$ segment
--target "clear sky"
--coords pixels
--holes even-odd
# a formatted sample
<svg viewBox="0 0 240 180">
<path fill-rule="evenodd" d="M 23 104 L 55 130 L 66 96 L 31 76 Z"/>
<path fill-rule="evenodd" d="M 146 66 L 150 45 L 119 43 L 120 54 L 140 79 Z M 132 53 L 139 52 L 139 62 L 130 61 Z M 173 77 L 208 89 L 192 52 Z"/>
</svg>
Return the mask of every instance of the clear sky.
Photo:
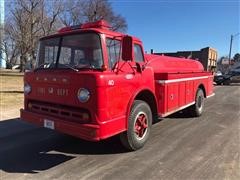
<svg viewBox="0 0 240 180">
<path fill-rule="evenodd" d="M 111 0 L 112 5 L 115 11 L 125 17 L 128 24 L 128 29 L 127 33 L 139 37 L 143 42 L 145 50 L 149 52 L 151 48 L 156 52 L 172 52 L 184 50 L 197 50 L 209 46 L 217 49 L 219 56 L 228 55 L 229 51 L 230 38 L 231 34 L 236 34 L 240 32 L 240 0 L 164 0 L 166 1 L 156 0 Z M 240 51 L 240 35 L 234 37 L 232 55 Z"/>
</svg>

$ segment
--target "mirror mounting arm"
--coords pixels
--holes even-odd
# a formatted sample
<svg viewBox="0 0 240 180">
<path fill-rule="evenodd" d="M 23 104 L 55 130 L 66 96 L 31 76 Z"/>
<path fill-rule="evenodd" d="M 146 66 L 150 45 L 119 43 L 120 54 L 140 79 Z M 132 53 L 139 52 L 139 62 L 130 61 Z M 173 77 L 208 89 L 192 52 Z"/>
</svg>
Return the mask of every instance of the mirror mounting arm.
<svg viewBox="0 0 240 180">
<path fill-rule="evenodd" d="M 137 61 L 136 64 L 136 68 L 137 72 L 142 73 L 143 69 L 144 70 L 143 66 L 141 66 Z"/>
</svg>

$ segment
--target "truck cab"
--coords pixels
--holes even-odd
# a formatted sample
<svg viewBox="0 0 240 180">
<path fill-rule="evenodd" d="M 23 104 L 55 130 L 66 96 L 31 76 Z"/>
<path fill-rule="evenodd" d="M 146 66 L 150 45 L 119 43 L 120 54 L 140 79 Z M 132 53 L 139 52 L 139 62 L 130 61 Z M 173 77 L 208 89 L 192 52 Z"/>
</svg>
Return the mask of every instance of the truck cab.
<svg viewBox="0 0 240 180">
<path fill-rule="evenodd" d="M 211 82 L 211 76 L 202 70 L 200 65 L 195 63 L 189 72 L 184 70 L 180 77 L 175 74 L 171 69 L 178 69 L 179 66 L 175 67 L 173 63 L 172 68 L 160 67 L 162 63 L 170 64 L 177 60 L 169 59 L 158 59 L 159 57 L 148 56 L 144 53 L 142 43 L 138 38 L 112 31 L 106 21 L 99 21 L 92 23 L 87 23 L 82 25 L 62 28 L 55 34 L 40 39 L 36 67 L 31 71 L 25 73 L 24 80 L 24 109 L 21 109 L 21 119 L 35 124 L 41 126 L 55 130 L 87 140 L 93 141 L 97 141 L 108 138 L 115 135 L 120 134 L 120 139 L 124 146 L 131 150 L 135 150 L 141 148 L 146 142 L 150 133 L 151 126 L 154 119 L 160 116 L 164 117 L 184 107 L 193 106 L 193 111 L 201 115 L 203 106 L 203 98 L 212 95 Z M 193 72 L 195 72 L 194 76 L 200 76 L 199 79 L 195 77 L 199 82 L 186 85 L 182 83 L 181 87 L 192 86 L 191 98 L 186 102 L 185 100 L 180 102 L 179 98 L 172 102 L 177 96 L 185 99 L 186 91 L 180 93 L 179 84 L 176 82 L 170 91 L 165 84 L 169 78 L 181 78 L 185 82 L 191 77 Z M 190 60 L 185 60 L 185 65 L 191 66 Z M 203 88 L 200 93 L 197 91 L 201 84 Z M 173 95 L 176 87 L 177 89 L 176 95 Z M 196 103 L 200 103 L 198 110 Z"/>
</svg>

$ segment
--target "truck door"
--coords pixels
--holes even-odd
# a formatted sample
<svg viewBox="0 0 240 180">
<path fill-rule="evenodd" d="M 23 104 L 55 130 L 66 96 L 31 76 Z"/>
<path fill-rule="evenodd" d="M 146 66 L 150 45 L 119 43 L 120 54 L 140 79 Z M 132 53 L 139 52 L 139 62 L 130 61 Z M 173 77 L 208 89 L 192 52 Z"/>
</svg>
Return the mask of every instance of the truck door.
<svg viewBox="0 0 240 180">
<path fill-rule="evenodd" d="M 107 100 L 109 109 L 109 114 L 110 112 L 111 117 L 122 115 L 121 113 L 124 113 L 123 108 L 126 108 L 130 99 L 137 88 L 141 85 L 142 81 L 141 77 L 143 77 L 141 73 L 137 72 L 136 67 L 136 63 L 133 61 L 127 61 L 129 62 L 119 60 L 121 56 L 120 57 L 121 45 L 121 41 L 116 39 L 114 39 L 106 38 L 106 42 L 108 61 L 108 65 L 111 70 L 112 68 L 112 71 L 110 75 L 108 75 L 109 81 L 114 81 L 114 85 L 108 88 L 108 92 L 107 92 L 109 100 Z M 144 62 L 144 58 L 142 48 L 140 44 L 134 44 L 134 60 L 140 64 L 142 65 Z"/>
<path fill-rule="evenodd" d="M 107 103 L 109 116 L 112 118 L 121 116 L 125 115 L 122 113 L 124 112 L 123 108 L 126 108 L 130 98 L 135 86 L 134 86 L 136 74 L 134 74 L 134 69 L 131 68 L 132 64 L 131 62 L 127 62 L 119 60 L 121 56 L 121 41 L 116 39 L 108 38 L 106 38 L 107 55 L 108 59 L 108 66 L 111 71 L 111 72 L 107 77 L 108 85 L 108 89 L 106 93 L 106 101 Z"/>
</svg>

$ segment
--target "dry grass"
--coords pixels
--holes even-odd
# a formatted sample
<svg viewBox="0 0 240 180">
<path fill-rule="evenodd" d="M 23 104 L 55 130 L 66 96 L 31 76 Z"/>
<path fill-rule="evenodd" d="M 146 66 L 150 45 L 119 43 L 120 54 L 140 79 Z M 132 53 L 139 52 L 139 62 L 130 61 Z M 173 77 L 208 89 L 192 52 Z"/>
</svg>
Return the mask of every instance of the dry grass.
<svg viewBox="0 0 240 180">
<path fill-rule="evenodd" d="M 0 91 L 3 92 L 15 92 L 13 91 L 19 92 L 23 92 L 23 76 L 7 75 L 0 75 L 0 84 L 1 82 L 0 87 Z"/>
<path fill-rule="evenodd" d="M 7 115 L 7 117 L 11 117 L 11 112 L 13 115 L 14 118 L 19 112 L 19 109 L 23 107 L 23 74 L 18 74 L 20 73 L 9 71 L 11 72 L 2 72 L 1 70 L 0 77 L 0 107 L 1 119 L 4 119 L 5 115 Z"/>
<path fill-rule="evenodd" d="M 0 105 L 1 109 L 6 111 L 13 108 L 18 107 L 22 107 L 23 105 L 23 95 L 24 97 L 23 93 L 2 93 L 1 91 L 0 96 L 1 101 Z"/>
</svg>

